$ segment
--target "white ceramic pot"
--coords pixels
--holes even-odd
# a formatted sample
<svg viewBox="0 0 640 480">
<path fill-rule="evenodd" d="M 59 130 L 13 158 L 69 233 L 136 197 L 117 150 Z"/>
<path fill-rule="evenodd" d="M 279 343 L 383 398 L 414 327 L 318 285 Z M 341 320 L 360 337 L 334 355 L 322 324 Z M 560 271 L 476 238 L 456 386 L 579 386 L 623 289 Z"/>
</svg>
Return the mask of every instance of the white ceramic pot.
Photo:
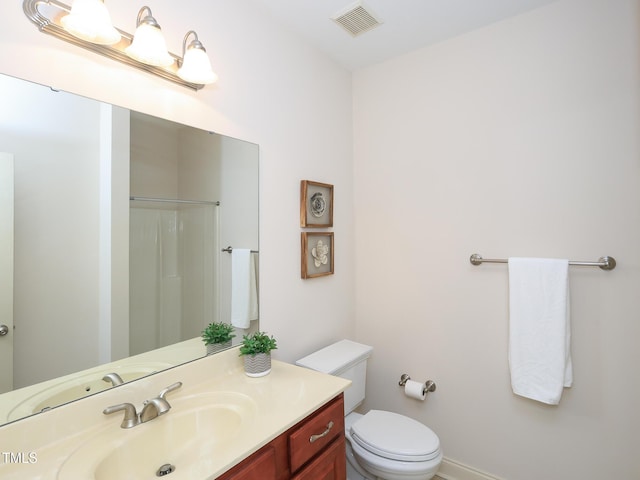
<svg viewBox="0 0 640 480">
<path fill-rule="evenodd" d="M 253 377 L 261 377 L 270 373 L 271 369 L 271 353 L 260 353 L 253 355 L 244 355 L 244 366 L 246 375 Z"/>
<path fill-rule="evenodd" d="M 220 343 L 210 344 L 206 345 L 206 351 L 207 355 L 210 355 L 226 349 L 232 346 L 232 343 L 230 339 L 229 341 L 228 341 L 224 343 Z"/>
</svg>

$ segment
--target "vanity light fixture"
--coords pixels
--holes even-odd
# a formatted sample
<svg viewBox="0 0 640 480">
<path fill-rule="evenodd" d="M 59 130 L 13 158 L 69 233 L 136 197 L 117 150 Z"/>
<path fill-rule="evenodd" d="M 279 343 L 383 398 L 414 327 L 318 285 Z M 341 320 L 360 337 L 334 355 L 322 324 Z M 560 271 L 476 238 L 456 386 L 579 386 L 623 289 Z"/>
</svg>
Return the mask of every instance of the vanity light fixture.
<svg viewBox="0 0 640 480">
<path fill-rule="evenodd" d="M 180 62 L 180 67 L 177 72 L 178 76 L 186 81 L 203 84 L 208 84 L 216 82 L 218 76 L 213 72 L 209 58 L 203 45 L 199 40 L 196 32 L 192 30 L 185 35 L 183 40 L 182 59 Z M 187 47 L 187 41 L 191 35 L 194 37 Z"/>
<path fill-rule="evenodd" d="M 194 31 L 188 31 L 183 41 L 183 58 L 167 51 L 166 44 L 158 23 L 153 17 L 150 8 L 145 6 L 140 9 L 137 20 L 135 36 L 112 26 L 109 14 L 102 0 L 75 0 L 71 7 L 57 0 L 23 0 L 23 12 L 37 26 L 40 31 L 125 64 L 142 70 L 191 89 L 198 90 L 217 80 L 217 76 L 211 69 L 210 62 L 205 50 Z M 187 45 L 187 40 L 192 34 L 194 39 Z"/>
</svg>

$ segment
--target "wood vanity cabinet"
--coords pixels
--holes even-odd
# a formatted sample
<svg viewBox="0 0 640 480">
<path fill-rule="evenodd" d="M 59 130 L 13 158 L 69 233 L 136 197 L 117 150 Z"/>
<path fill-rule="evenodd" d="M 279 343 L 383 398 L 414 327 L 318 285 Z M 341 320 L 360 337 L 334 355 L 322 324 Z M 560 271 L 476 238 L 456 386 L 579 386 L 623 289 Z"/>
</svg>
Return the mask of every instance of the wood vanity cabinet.
<svg viewBox="0 0 640 480">
<path fill-rule="evenodd" d="M 346 467 L 344 425 L 344 404 L 343 395 L 341 394 L 329 402 L 231 469 L 218 478 L 218 480 L 346 480 Z"/>
</svg>

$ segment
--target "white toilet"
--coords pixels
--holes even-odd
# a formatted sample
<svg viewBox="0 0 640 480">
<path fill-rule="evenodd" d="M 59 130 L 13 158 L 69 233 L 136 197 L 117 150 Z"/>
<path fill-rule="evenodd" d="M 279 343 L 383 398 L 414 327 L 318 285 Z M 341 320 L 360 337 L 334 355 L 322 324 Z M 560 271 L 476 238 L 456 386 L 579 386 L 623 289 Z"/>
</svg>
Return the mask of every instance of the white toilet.
<svg viewBox="0 0 640 480">
<path fill-rule="evenodd" d="M 354 412 L 355 408 L 362 403 L 365 397 L 366 362 L 372 351 L 372 347 L 347 340 L 342 340 L 309 355 L 297 361 L 297 365 L 351 380 L 352 384 L 345 392 L 345 427 L 347 442 L 347 461 L 364 478 L 370 480 L 429 480 L 436 474 L 443 457 L 438 437 L 431 429 L 419 422 L 403 415 L 385 411 L 372 410 L 364 415 Z"/>
</svg>

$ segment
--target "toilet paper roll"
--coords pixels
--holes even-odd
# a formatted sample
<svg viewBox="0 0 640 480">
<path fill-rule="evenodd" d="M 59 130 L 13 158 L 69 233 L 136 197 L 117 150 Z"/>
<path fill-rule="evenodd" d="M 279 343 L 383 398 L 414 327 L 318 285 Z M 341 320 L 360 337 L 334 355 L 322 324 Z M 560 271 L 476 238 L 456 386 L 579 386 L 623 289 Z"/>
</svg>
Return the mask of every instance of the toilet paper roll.
<svg viewBox="0 0 640 480">
<path fill-rule="evenodd" d="M 407 380 L 405 384 L 405 393 L 408 397 L 413 398 L 420 400 L 425 400 L 426 394 L 424 390 L 424 384 L 416 381 L 411 380 Z"/>
</svg>

